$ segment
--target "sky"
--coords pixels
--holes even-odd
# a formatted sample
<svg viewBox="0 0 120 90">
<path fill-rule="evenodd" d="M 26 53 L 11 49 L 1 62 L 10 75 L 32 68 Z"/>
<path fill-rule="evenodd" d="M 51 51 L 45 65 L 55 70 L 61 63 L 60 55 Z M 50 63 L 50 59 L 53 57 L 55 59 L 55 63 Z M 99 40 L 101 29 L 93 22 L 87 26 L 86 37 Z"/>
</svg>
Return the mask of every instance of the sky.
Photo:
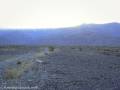
<svg viewBox="0 0 120 90">
<path fill-rule="evenodd" d="M 88 23 L 103 23 L 116 22 L 120 22 L 120 0 L 0 0 L 0 28 L 51 28 L 68 27 L 77 26 L 81 24 Z"/>
</svg>

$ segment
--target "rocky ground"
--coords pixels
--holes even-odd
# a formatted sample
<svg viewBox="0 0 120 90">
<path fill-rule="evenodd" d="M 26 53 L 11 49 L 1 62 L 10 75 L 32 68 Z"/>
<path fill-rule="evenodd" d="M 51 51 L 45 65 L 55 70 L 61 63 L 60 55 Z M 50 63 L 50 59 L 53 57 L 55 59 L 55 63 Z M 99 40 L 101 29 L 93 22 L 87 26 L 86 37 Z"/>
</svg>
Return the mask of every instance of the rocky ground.
<svg viewBox="0 0 120 90">
<path fill-rule="evenodd" d="M 40 47 L 0 47 L 0 90 L 120 90 L 120 47 L 111 47 L 81 46 L 42 46 Z"/>
</svg>

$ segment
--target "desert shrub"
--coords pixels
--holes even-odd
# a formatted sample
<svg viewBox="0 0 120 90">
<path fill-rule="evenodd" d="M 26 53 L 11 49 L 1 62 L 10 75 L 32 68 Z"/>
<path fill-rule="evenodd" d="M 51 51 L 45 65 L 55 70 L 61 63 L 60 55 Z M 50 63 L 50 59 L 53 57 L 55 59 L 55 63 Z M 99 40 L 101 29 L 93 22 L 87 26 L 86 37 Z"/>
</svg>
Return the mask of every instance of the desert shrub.
<svg viewBox="0 0 120 90">
<path fill-rule="evenodd" d="M 49 51 L 54 51 L 55 48 L 52 46 L 50 46 L 48 47 Z"/>
<path fill-rule="evenodd" d="M 21 75 L 31 67 L 33 63 L 31 62 L 33 61 L 28 61 L 30 62 L 21 62 L 23 63 L 19 62 L 18 62 L 20 65 L 16 67 L 14 68 L 7 68 L 4 73 L 5 80 L 6 79 L 13 79 L 20 78 Z M 20 63 L 21 63 L 22 64 L 20 64 Z"/>
<path fill-rule="evenodd" d="M 111 51 L 113 50 L 109 49 L 105 48 L 107 49 L 103 49 L 103 51 L 109 52 L 113 52 Z"/>
<path fill-rule="evenodd" d="M 99 52 L 105 55 L 111 55 L 115 56 L 120 57 L 120 52 L 119 48 L 114 48 L 110 47 L 112 48 L 101 48 L 97 49 Z"/>
<path fill-rule="evenodd" d="M 12 69 L 7 69 L 5 72 L 5 76 L 4 74 L 5 79 L 14 79 L 18 77 L 19 75 L 18 71 L 17 70 L 17 69 L 10 68 Z"/>
<path fill-rule="evenodd" d="M 71 49 L 75 49 L 75 47 L 71 47 Z"/>
<path fill-rule="evenodd" d="M 119 53 L 115 55 L 118 57 L 120 57 L 120 53 Z"/>
<path fill-rule="evenodd" d="M 79 48 L 79 51 L 82 51 L 82 48 Z"/>
<path fill-rule="evenodd" d="M 21 61 L 17 61 L 18 66 L 19 65 L 23 63 Z"/>
</svg>

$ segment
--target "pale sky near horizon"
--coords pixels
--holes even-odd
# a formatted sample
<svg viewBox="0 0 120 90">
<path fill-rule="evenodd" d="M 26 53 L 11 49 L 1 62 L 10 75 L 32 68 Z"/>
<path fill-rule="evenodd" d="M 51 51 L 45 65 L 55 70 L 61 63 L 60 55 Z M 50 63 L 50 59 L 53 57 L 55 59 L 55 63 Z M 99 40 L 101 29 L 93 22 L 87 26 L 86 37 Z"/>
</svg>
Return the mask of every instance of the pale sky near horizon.
<svg viewBox="0 0 120 90">
<path fill-rule="evenodd" d="M 76 26 L 81 24 L 84 23 L 103 23 L 116 22 L 120 22 L 120 0 L 0 0 L 0 28 L 50 28 L 67 27 Z"/>
</svg>

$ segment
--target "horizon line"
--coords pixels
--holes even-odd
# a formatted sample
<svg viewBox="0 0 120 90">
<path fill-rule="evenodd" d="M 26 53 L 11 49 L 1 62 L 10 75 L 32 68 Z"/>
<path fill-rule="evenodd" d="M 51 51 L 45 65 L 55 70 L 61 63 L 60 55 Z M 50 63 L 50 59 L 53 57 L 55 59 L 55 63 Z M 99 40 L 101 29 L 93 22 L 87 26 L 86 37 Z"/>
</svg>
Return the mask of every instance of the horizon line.
<svg viewBox="0 0 120 90">
<path fill-rule="evenodd" d="M 111 24 L 120 24 L 120 22 L 109 22 L 105 23 L 83 23 L 78 25 L 70 26 L 56 27 L 43 27 L 41 28 L 37 26 L 35 27 L 26 26 L 24 27 L 20 26 L 10 27 L 12 26 L 6 27 L 0 27 L 0 30 L 20 30 L 18 29 L 22 30 L 24 29 L 25 30 L 39 30 L 37 29 L 41 30 L 50 29 L 52 30 L 57 29 L 61 29 L 70 28 L 79 27 L 83 25 L 98 25 Z"/>
</svg>

